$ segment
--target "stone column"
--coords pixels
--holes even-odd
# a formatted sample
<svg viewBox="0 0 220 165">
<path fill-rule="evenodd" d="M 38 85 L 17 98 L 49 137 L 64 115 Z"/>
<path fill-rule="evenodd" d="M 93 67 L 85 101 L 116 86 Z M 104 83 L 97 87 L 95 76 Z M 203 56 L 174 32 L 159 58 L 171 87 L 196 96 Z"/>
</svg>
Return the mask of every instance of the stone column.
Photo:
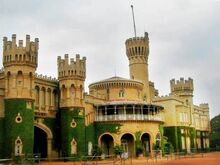
<svg viewBox="0 0 220 165">
<path fill-rule="evenodd" d="M 41 101 L 42 97 L 41 96 L 41 86 L 39 86 L 39 94 L 38 101 L 39 99 L 38 105 L 39 109 L 37 110 L 41 111 L 41 103 L 42 105 Z"/>
<path fill-rule="evenodd" d="M 135 121 L 135 105 L 133 105 L 133 118 Z"/>
<path fill-rule="evenodd" d="M 123 106 L 124 110 L 124 114 L 123 117 L 124 115 L 124 120 L 126 120 L 126 106 L 125 105 Z"/>
<path fill-rule="evenodd" d="M 45 100 L 45 111 L 48 111 L 48 93 L 46 89 L 45 90 L 45 94 L 44 92 Z"/>
<path fill-rule="evenodd" d="M 116 110 L 117 106 L 115 104 L 114 109 L 114 120 L 116 120 Z"/>
<path fill-rule="evenodd" d="M 107 120 L 107 106 L 105 106 L 105 120 Z"/>
<path fill-rule="evenodd" d="M 143 105 L 141 105 L 141 119 L 144 120 L 143 111 Z"/>
<path fill-rule="evenodd" d="M 100 113 L 99 115 L 99 109 L 97 105 L 96 108 L 96 117 L 95 115 L 96 120 L 100 121 L 99 120 Z"/>
<path fill-rule="evenodd" d="M 52 140 L 53 139 L 49 138 L 47 140 L 47 152 L 48 158 L 49 160 L 52 156 Z"/>
</svg>

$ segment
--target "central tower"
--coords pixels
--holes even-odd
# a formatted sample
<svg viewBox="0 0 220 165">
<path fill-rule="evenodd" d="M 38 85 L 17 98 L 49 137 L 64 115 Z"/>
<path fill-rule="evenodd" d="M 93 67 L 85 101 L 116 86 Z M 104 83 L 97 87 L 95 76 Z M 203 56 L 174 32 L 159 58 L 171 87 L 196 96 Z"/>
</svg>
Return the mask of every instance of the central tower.
<svg viewBox="0 0 220 165">
<path fill-rule="evenodd" d="M 149 41 L 148 34 L 146 31 L 144 37 L 136 37 L 128 39 L 127 39 L 125 43 L 126 47 L 126 53 L 129 61 L 129 65 L 130 77 L 132 79 L 141 81 L 144 85 L 143 92 L 142 94 L 143 100 L 147 101 L 149 104 L 150 100 L 149 83 L 148 66 L 149 46 Z"/>
</svg>

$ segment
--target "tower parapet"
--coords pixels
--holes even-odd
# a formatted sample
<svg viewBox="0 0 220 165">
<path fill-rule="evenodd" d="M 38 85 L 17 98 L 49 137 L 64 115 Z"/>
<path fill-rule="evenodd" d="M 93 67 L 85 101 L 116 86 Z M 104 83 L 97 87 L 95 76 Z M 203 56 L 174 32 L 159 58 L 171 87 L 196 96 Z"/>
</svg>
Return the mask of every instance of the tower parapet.
<svg viewBox="0 0 220 165">
<path fill-rule="evenodd" d="M 175 81 L 175 79 L 170 80 L 171 94 L 184 95 L 191 95 L 192 97 L 194 88 L 193 85 L 193 79 L 189 78 L 187 79 L 189 80 L 184 80 L 184 78 L 180 78 L 180 80 Z"/>
<path fill-rule="evenodd" d="M 139 62 L 134 59 L 137 58 L 143 62 L 147 63 L 149 52 L 149 41 L 148 34 L 149 33 L 145 32 L 145 36 L 143 37 L 135 37 L 127 39 L 125 43 L 126 45 L 126 53 L 129 60 L 130 64 L 132 63 Z"/>
<path fill-rule="evenodd" d="M 202 103 L 198 106 L 201 108 L 207 111 L 209 111 L 209 104 L 207 103 Z"/>
<path fill-rule="evenodd" d="M 39 43 L 39 39 L 37 38 L 36 37 L 34 41 L 30 41 L 30 35 L 26 35 L 26 44 L 27 45 L 23 46 L 23 40 L 19 40 L 18 44 L 17 46 L 16 39 L 16 34 L 14 34 L 12 35 L 12 39 L 10 42 L 7 37 L 4 37 L 3 40 L 3 63 L 4 67 L 10 66 L 13 65 L 28 65 L 35 68 L 37 67 Z"/>
<path fill-rule="evenodd" d="M 76 55 L 76 60 L 73 58 L 70 59 L 70 63 L 69 64 L 69 59 L 68 54 L 65 54 L 64 59 L 61 59 L 61 56 L 58 56 L 57 60 L 58 68 L 58 79 L 67 79 L 72 78 L 82 80 L 84 81 L 86 77 L 86 57 L 83 57 L 81 60 L 79 54 Z"/>
</svg>

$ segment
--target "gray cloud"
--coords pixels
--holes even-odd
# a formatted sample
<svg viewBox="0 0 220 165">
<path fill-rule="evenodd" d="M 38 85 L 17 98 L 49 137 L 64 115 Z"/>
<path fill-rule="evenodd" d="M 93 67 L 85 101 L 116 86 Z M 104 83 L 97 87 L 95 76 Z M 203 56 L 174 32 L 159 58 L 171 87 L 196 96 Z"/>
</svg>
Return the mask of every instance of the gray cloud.
<svg viewBox="0 0 220 165">
<path fill-rule="evenodd" d="M 218 114 L 218 104 L 220 89 L 220 77 L 218 73 L 220 69 L 219 63 L 220 59 L 218 46 L 220 38 L 220 17 L 220 2 L 216 0 L 165 0 L 136 0 L 131 1 L 123 0 L 76 0 L 54 1 L 33 0 L 35 1 L 23 0 L 16 1 L 10 0 L 0 0 L 0 38 L 16 33 L 19 39 L 24 39 L 26 34 L 30 34 L 32 38 L 39 37 L 40 41 L 39 62 L 38 73 L 56 76 L 56 57 L 67 53 L 74 57 L 76 53 L 80 54 L 87 57 L 87 76 L 86 85 L 92 82 L 112 76 L 116 73 L 118 76 L 129 77 L 127 60 L 124 43 L 126 39 L 133 36 L 133 30 L 130 4 L 133 3 L 135 7 L 135 11 L 137 30 L 138 36 L 143 35 L 144 31 L 148 31 L 150 39 L 150 55 L 149 59 L 150 79 L 155 82 L 156 86 L 163 95 L 169 93 L 169 80 L 173 78 L 186 77 L 192 77 L 194 80 L 195 91 L 194 100 L 196 104 L 203 102 L 209 102 L 212 117 Z M 2 48 L 2 41 L 0 45 Z"/>
</svg>

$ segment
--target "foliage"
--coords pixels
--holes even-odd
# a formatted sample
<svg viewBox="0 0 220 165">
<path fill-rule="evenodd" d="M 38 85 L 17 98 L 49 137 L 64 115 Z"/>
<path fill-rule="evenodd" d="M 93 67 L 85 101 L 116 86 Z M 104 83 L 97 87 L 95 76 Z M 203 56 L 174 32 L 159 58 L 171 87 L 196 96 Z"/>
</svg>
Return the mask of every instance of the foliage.
<svg viewBox="0 0 220 165">
<path fill-rule="evenodd" d="M 101 156 L 103 152 L 101 148 L 97 145 L 95 145 L 92 151 L 92 154 L 95 156 Z"/>
<path fill-rule="evenodd" d="M 184 126 L 179 126 L 177 127 L 164 127 L 164 134 L 168 139 L 166 141 L 171 143 L 175 151 L 183 151 L 182 147 L 181 147 L 182 145 L 181 140 L 181 136 L 188 137 L 190 138 L 191 146 L 191 148 L 195 148 L 195 144 L 196 132 L 195 128 L 188 127 Z M 184 133 L 181 133 L 181 129 L 184 129 L 185 130 Z"/>
<path fill-rule="evenodd" d="M 61 109 L 61 140 L 62 152 L 66 154 L 66 156 L 72 156 L 71 153 L 71 142 L 73 139 L 74 138 L 77 144 L 77 157 L 82 157 L 80 156 L 85 155 L 86 146 L 85 139 L 85 120 L 84 116 L 78 114 L 78 109 L 71 110 L 67 109 L 63 109 L 62 111 Z M 74 120 L 76 123 L 76 127 L 71 127 L 71 122 Z"/>
<path fill-rule="evenodd" d="M 137 131 L 135 134 L 136 140 L 136 156 L 137 156 L 143 153 L 144 149 L 143 145 L 142 144 L 140 139 L 141 135 L 141 131 Z"/>
<path fill-rule="evenodd" d="M 4 148 L 3 146 L 4 153 L 4 157 L 11 157 L 12 153 L 14 153 L 15 140 L 16 140 L 18 136 L 19 136 L 22 141 L 23 147 L 22 151 L 24 154 L 33 152 L 34 131 L 34 121 L 33 106 L 33 102 L 31 108 L 32 109 L 27 108 L 27 101 L 24 99 L 7 99 L 9 100 L 5 100 L 5 111 L 4 128 L 3 126 L 4 134 Z M 22 122 L 21 123 L 17 123 L 16 124 L 15 119 L 18 114 L 19 113 L 22 118 Z"/>
<path fill-rule="evenodd" d="M 56 119 L 52 118 L 45 118 L 43 122 L 51 131 L 53 135 L 52 142 L 52 146 L 54 149 L 58 149 L 58 151 L 61 147 L 61 141 L 60 132 L 61 134 L 60 130 L 61 132 L 60 127 L 60 123 L 57 122 L 57 117 Z"/>
<path fill-rule="evenodd" d="M 109 123 L 96 123 L 95 125 L 96 135 L 97 141 L 99 137 L 99 136 L 104 133 L 107 132 L 114 133 L 118 133 L 120 130 L 121 124 Z"/>
<path fill-rule="evenodd" d="M 210 146 L 213 148 L 217 148 L 215 149 L 220 150 L 220 114 L 216 116 L 212 119 L 211 120 L 210 122 L 211 126 L 210 141 Z"/>
<path fill-rule="evenodd" d="M 3 134 L 4 135 L 3 129 L 3 125 L 4 119 L 2 118 L 0 118 L 0 131 L 1 129 L 0 134 L 0 159 L 3 158 L 3 141 L 4 143 L 3 139 L 4 140 Z"/>
<path fill-rule="evenodd" d="M 121 146 L 121 145 L 116 144 L 114 147 L 114 152 L 116 155 L 120 155 L 124 152 Z"/>
<path fill-rule="evenodd" d="M 167 142 L 164 144 L 164 151 L 166 154 L 170 154 L 174 152 L 174 148 L 172 144 L 173 143 Z"/>
<path fill-rule="evenodd" d="M 137 144 L 139 145 L 136 145 L 136 156 L 140 156 L 138 155 L 143 154 L 144 148 L 141 144 Z"/>
<path fill-rule="evenodd" d="M 160 150 L 161 149 L 161 145 L 159 140 L 157 140 L 155 144 L 153 146 L 154 150 Z"/>
</svg>

